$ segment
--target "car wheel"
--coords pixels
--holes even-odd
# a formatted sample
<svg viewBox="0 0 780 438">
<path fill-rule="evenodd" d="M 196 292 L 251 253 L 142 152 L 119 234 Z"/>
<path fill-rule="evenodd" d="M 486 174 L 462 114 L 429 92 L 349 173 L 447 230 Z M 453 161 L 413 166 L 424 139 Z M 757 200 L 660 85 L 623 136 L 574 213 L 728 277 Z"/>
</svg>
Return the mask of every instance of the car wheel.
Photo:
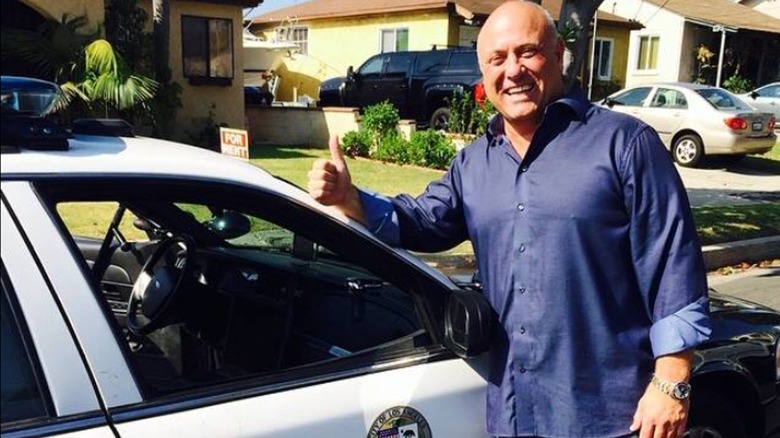
<svg viewBox="0 0 780 438">
<path fill-rule="evenodd" d="M 732 404 L 724 398 L 712 393 L 697 393 L 692 401 L 688 426 L 684 437 L 689 438 L 746 438 L 745 427 L 738 413 Z"/>
<path fill-rule="evenodd" d="M 700 136 L 693 134 L 686 134 L 676 140 L 672 148 L 672 154 L 675 162 L 682 166 L 689 167 L 696 167 L 701 160 L 704 154 L 703 146 Z"/>
<path fill-rule="evenodd" d="M 432 114 L 430 121 L 430 128 L 434 130 L 440 130 L 447 131 L 450 117 L 450 109 L 445 107 L 436 109 Z"/>
</svg>

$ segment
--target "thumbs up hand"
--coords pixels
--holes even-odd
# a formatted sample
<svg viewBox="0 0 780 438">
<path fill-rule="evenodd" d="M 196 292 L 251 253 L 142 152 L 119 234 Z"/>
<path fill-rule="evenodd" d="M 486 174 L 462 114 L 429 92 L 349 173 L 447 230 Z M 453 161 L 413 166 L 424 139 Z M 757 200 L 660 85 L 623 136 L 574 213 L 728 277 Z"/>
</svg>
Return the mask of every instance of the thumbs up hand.
<svg viewBox="0 0 780 438">
<path fill-rule="evenodd" d="M 312 168 L 308 173 L 308 192 L 313 199 L 324 205 L 336 207 L 346 215 L 360 222 L 364 222 L 364 216 L 357 189 L 352 185 L 351 178 L 345 159 L 339 145 L 338 137 L 334 135 L 330 137 L 329 146 L 331 156 L 330 160 L 324 159 L 319 159 L 314 162 Z"/>
</svg>

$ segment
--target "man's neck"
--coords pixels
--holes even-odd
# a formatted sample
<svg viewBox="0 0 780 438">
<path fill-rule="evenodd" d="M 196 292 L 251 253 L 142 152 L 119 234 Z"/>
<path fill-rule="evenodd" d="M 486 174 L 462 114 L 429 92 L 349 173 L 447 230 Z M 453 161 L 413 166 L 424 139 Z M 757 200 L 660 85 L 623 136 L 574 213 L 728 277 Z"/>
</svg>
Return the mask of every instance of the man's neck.
<svg viewBox="0 0 780 438">
<path fill-rule="evenodd" d="M 514 149 L 520 157 L 521 159 L 524 158 L 529 148 L 534 135 L 540 124 L 537 122 L 524 121 L 519 123 L 512 123 L 504 119 L 504 128 L 505 134 L 511 143 Z"/>
</svg>

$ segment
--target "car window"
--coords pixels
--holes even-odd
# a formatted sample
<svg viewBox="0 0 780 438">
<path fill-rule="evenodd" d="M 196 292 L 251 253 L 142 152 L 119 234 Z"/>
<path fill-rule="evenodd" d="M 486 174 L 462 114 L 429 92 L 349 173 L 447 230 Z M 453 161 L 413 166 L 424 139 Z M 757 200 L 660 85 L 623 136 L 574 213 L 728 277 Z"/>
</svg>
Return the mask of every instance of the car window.
<svg viewBox="0 0 780 438">
<path fill-rule="evenodd" d="M 656 108 L 681 109 L 687 108 L 687 100 L 681 91 L 665 88 L 658 88 L 651 102 L 650 106 Z"/>
<path fill-rule="evenodd" d="M 757 90 L 758 95 L 764 97 L 780 97 L 780 85 L 770 85 Z"/>
<path fill-rule="evenodd" d="M 360 67 L 359 72 L 360 76 L 379 75 L 381 72 L 384 64 L 387 57 L 387 55 L 380 55 L 369 59 Z"/>
<path fill-rule="evenodd" d="M 432 73 L 442 71 L 446 65 L 449 54 L 447 51 L 433 51 L 421 53 L 417 58 L 417 62 L 416 71 L 419 73 Z"/>
<path fill-rule="evenodd" d="M 476 70 L 478 65 L 477 57 L 475 52 L 453 52 L 449 60 L 448 68 L 454 70 L 459 70 L 463 69 L 472 70 Z"/>
<path fill-rule="evenodd" d="M 385 69 L 385 76 L 405 76 L 407 73 L 414 59 L 414 55 L 412 53 L 404 52 L 396 52 L 391 55 Z"/>
<path fill-rule="evenodd" d="M 44 417 L 48 416 L 46 407 L 47 403 L 32 363 L 34 363 L 29 355 L 30 350 L 24 341 L 20 325 L 13 312 L 7 295 L 11 292 L 4 278 L 2 282 L 2 294 L 0 294 L 0 382 L 0 417 L 3 425 L 11 422 Z"/>
<path fill-rule="evenodd" d="M 628 90 L 616 96 L 611 99 L 614 103 L 621 105 L 628 106 L 643 106 L 644 102 L 651 90 L 651 87 L 641 87 Z"/>
<path fill-rule="evenodd" d="M 716 88 L 704 88 L 695 90 L 695 92 L 704 98 L 712 106 L 717 109 L 727 109 L 750 110 L 751 108 L 735 96 L 728 92 L 728 91 Z"/>
<path fill-rule="evenodd" d="M 258 379 L 278 383 L 302 374 L 318 377 L 324 371 L 362 369 L 376 362 L 377 357 L 394 357 L 432 344 L 414 297 L 410 276 L 389 270 L 352 232 L 335 239 L 337 223 L 291 205 L 282 199 L 254 199 L 220 190 L 191 187 L 179 189 L 175 187 L 163 190 L 129 186 L 120 189 L 103 186 L 104 197 L 130 191 L 122 199 L 100 198 L 126 208 L 154 230 L 148 233 L 155 238 L 136 247 L 133 242 L 113 250 L 112 264 L 120 268 L 128 278 L 109 272 L 100 282 L 105 307 L 113 312 L 120 338 L 149 398 L 241 381 Z M 132 285 L 142 265 L 174 238 L 184 238 L 166 249 L 149 273 L 154 284 L 156 270 L 184 278 L 170 302 L 170 309 L 147 315 L 143 303 L 134 307 L 130 301 Z M 66 196 L 61 185 L 50 205 L 67 204 L 87 209 L 90 205 L 79 200 L 79 189 Z M 74 238 L 73 243 L 88 261 L 98 252 Z M 150 333 L 138 333 L 133 326 L 156 321 Z M 97 222 L 111 221 L 115 213 L 108 211 L 100 218 L 89 212 Z M 128 315 L 133 313 L 135 322 L 129 321 Z"/>
</svg>

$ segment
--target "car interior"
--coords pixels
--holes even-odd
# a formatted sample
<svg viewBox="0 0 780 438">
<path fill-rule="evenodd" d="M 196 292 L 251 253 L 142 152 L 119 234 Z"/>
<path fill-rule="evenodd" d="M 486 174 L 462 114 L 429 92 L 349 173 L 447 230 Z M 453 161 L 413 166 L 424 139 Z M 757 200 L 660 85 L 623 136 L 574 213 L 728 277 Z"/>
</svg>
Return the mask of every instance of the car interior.
<svg viewBox="0 0 780 438">
<path fill-rule="evenodd" d="M 99 287 L 102 300 L 116 325 L 117 336 L 122 339 L 130 362 L 147 395 L 154 397 L 250 377 L 263 377 L 272 381 L 284 377 L 363 367 L 433 345 L 415 290 L 420 285 L 407 276 L 394 278 L 392 263 L 373 256 L 370 246 L 323 217 L 310 217 L 299 207 L 287 207 L 280 199 L 241 197 L 242 202 L 230 202 L 231 196 L 218 190 L 175 187 L 163 190 L 152 183 L 133 183 L 135 189 L 109 184 L 101 190 L 59 186 L 49 191 L 41 183 L 40 190 L 49 200 L 85 261 L 85 270 Z M 85 226 L 79 222 L 84 216 L 92 216 Z"/>
</svg>

